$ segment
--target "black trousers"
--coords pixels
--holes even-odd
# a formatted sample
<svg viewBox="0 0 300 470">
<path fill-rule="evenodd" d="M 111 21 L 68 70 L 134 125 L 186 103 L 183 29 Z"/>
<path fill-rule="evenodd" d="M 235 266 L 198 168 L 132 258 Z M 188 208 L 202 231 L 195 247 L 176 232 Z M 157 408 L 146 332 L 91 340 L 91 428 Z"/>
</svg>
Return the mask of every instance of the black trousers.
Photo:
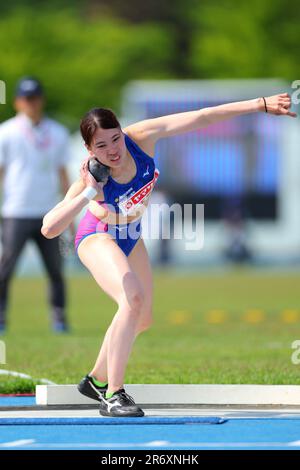
<svg viewBox="0 0 300 470">
<path fill-rule="evenodd" d="M 0 323 L 5 324 L 8 306 L 9 286 L 17 261 L 27 240 L 34 240 L 38 248 L 40 253 L 49 278 L 49 302 L 52 310 L 53 320 L 65 321 L 65 284 L 63 276 L 63 261 L 59 249 L 59 238 L 47 239 L 41 234 L 42 218 L 2 218 L 1 220 L 1 230 L 2 252 L 0 263 Z"/>
</svg>

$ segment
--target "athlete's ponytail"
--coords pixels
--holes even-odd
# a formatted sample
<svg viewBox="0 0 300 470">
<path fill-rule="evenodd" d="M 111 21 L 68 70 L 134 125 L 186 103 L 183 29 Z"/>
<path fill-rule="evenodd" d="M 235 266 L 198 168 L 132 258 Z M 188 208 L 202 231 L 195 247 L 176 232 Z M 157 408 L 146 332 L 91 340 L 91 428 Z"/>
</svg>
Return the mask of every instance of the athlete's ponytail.
<svg viewBox="0 0 300 470">
<path fill-rule="evenodd" d="M 86 145 L 90 145 L 92 141 L 94 134 L 98 128 L 107 129 L 117 128 L 121 128 L 120 124 L 116 116 L 113 111 L 107 108 L 94 108 L 87 113 L 82 119 L 80 125 L 80 129 L 82 137 Z"/>
</svg>

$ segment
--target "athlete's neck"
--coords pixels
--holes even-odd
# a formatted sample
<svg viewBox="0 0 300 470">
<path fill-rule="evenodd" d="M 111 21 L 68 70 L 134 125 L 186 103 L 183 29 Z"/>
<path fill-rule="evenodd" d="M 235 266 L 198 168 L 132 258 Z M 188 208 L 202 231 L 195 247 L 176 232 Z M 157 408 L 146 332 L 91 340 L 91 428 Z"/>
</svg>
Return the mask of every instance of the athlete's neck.
<svg viewBox="0 0 300 470">
<path fill-rule="evenodd" d="M 114 179 L 118 180 L 127 179 L 131 180 L 134 176 L 137 170 L 133 157 L 129 154 L 128 150 L 126 153 L 126 157 L 123 164 L 116 168 L 112 168 L 111 171 L 111 175 Z"/>
</svg>

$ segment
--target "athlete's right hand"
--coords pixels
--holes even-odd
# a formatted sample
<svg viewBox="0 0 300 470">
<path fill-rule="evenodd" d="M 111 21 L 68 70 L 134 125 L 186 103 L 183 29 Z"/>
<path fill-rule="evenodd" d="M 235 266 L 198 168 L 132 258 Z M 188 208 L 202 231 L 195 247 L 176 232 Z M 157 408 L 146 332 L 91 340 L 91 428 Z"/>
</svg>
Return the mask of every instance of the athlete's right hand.
<svg viewBox="0 0 300 470">
<path fill-rule="evenodd" d="M 93 157 L 89 157 L 84 160 L 83 161 L 80 168 L 80 175 L 86 187 L 89 186 L 93 187 L 97 190 L 97 194 L 96 195 L 93 199 L 94 200 L 104 199 L 103 190 L 103 188 L 106 183 L 107 182 L 97 182 L 90 172 L 89 173 L 88 165 L 88 161 Z"/>
</svg>

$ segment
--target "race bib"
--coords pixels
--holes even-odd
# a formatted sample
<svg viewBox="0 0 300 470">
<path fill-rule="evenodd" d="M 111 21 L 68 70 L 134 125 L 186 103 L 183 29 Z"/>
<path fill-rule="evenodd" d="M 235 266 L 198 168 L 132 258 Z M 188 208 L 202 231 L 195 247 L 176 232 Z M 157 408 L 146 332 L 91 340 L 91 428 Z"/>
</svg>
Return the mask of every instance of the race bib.
<svg viewBox="0 0 300 470">
<path fill-rule="evenodd" d="M 155 168 L 154 176 L 152 180 L 145 185 L 135 193 L 126 198 L 119 202 L 118 206 L 124 216 L 130 215 L 135 212 L 139 205 L 149 197 L 159 176 L 159 170 Z"/>
</svg>

